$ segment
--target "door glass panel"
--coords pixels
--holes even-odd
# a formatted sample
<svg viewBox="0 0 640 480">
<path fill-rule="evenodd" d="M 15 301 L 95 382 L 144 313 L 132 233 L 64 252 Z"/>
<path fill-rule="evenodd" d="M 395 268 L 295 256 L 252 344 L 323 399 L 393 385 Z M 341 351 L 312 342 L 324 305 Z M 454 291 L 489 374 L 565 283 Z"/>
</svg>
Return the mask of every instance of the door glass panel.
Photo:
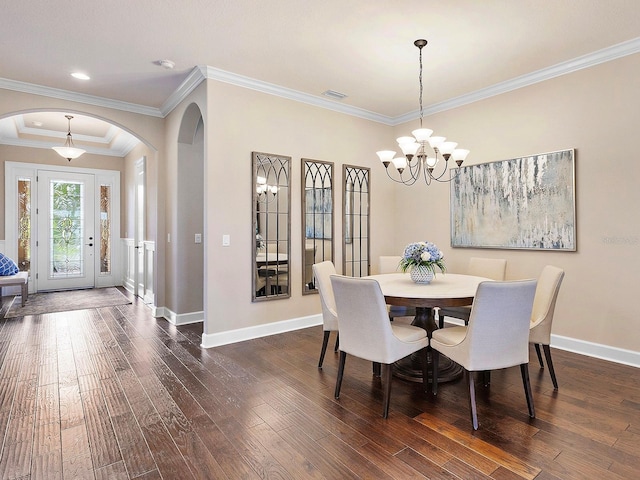
<svg viewBox="0 0 640 480">
<path fill-rule="evenodd" d="M 83 220 L 84 216 L 83 205 L 84 187 L 83 183 L 52 180 L 50 184 L 50 206 L 49 217 L 50 253 L 49 276 L 53 278 L 82 276 L 84 272 L 83 251 Z"/>
<path fill-rule="evenodd" d="M 356 277 L 366 276 L 370 274 L 369 252 L 370 248 L 369 235 L 369 214 L 370 170 L 366 168 L 343 165 L 343 176 L 344 180 L 343 191 L 344 206 L 343 211 L 343 269 L 344 275 Z"/>
<path fill-rule="evenodd" d="M 111 185 L 101 185 L 100 188 L 100 258 L 100 274 L 107 274 L 111 273 Z"/>
<path fill-rule="evenodd" d="M 31 179 L 25 178 L 18 178 L 18 260 L 17 264 L 20 271 L 30 272 L 31 258 Z"/>
</svg>

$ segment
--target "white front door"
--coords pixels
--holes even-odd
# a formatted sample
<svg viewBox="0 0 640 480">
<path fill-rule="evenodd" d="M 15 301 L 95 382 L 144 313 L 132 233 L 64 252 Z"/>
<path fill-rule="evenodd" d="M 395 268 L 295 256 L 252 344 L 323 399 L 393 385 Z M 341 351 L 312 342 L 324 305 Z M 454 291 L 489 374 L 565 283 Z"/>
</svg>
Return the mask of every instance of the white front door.
<svg viewBox="0 0 640 480">
<path fill-rule="evenodd" d="M 97 247 L 94 216 L 95 208 L 94 175 L 81 173 L 50 171 L 42 171 L 38 173 L 37 241 L 38 259 L 38 290 L 57 290 L 95 287 L 95 254 Z"/>
</svg>

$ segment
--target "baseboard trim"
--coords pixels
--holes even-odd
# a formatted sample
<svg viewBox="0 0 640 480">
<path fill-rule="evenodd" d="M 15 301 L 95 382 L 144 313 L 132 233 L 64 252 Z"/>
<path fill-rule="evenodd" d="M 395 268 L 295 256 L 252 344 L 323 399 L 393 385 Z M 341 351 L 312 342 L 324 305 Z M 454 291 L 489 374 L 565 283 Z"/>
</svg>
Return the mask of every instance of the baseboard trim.
<svg viewBox="0 0 640 480">
<path fill-rule="evenodd" d="M 554 348 L 584 355 L 630 366 L 640 368 L 640 352 L 633 351 L 591 342 L 563 336 L 552 334 L 550 346 Z M 462 320 L 450 317 L 446 317 L 446 323 L 456 325 L 465 325 Z"/>
<path fill-rule="evenodd" d="M 211 334 L 203 334 L 201 346 L 205 348 L 210 348 L 229 344 L 297 330 L 306 328 L 322 324 L 322 314 L 315 315 L 297 318 L 266 324 L 217 333 Z"/>
<path fill-rule="evenodd" d="M 186 313 L 182 314 L 177 314 L 173 312 L 165 307 L 157 309 L 158 316 L 163 316 L 166 320 L 174 325 L 178 326 L 202 322 L 204 321 L 204 311 Z"/>
<path fill-rule="evenodd" d="M 623 349 L 558 335 L 551 334 L 551 347 L 557 348 L 563 350 L 626 365 L 640 368 L 640 352 Z"/>
</svg>

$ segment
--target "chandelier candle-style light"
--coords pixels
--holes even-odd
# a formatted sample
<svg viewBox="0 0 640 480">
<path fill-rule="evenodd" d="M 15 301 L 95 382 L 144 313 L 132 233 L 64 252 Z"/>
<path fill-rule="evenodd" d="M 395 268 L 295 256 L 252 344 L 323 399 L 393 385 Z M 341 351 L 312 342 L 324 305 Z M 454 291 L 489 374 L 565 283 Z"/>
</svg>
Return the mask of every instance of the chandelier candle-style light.
<svg viewBox="0 0 640 480">
<path fill-rule="evenodd" d="M 402 152 L 403 156 L 395 157 L 396 152 L 390 150 L 378 151 L 377 154 L 386 169 L 387 175 L 394 181 L 408 185 L 413 185 L 422 175 L 427 185 L 433 180 L 440 182 L 449 182 L 459 174 L 461 165 L 469 153 L 469 150 L 456 148 L 458 143 L 448 141 L 442 136 L 432 136 L 433 130 L 423 127 L 423 79 L 422 48 L 427 45 L 427 40 L 419 39 L 413 43 L 419 50 L 419 96 L 420 128 L 412 131 L 412 136 L 405 136 L 397 138 L 398 145 Z M 450 158 L 457 164 L 456 172 L 448 178 L 442 178 L 448 170 L 448 162 Z M 442 169 L 438 174 L 436 168 L 439 162 Z M 397 174 L 392 174 L 392 170 L 396 170 Z M 442 157 L 444 163 L 439 161 Z"/>
<path fill-rule="evenodd" d="M 272 201 L 276 196 L 279 188 L 275 185 L 268 185 L 266 178 L 261 176 L 257 176 L 257 182 L 256 189 L 257 197 L 258 201 L 264 203 L 268 203 Z"/>
<path fill-rule="evenodd" d="M 70 128 L 70 122 L 73 116 L 69 115 L 65 115 L 68 121 L 68 132 L 64 146 L 60 147 L 52 147 L 56 152 L 64 158 L 67 158 L 69 162 L 73 159 L 77 158 L 83 154 L 85 150 L 78 148 L 76 148 L 73 142 L 71 133 Z"/>
</svg>

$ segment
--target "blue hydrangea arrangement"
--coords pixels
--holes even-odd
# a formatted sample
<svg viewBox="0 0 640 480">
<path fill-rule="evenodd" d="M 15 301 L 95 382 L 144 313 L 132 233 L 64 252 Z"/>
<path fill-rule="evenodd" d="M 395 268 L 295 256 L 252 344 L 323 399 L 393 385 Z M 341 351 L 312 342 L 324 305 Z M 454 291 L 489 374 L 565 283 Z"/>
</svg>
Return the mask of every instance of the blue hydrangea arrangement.
<svg viewBox="0 0 640 480">
<path fill-rule="evenodd" d="M 401 260 L 398 267 L 404 272 L 410 270 L 415 266 L 424 266 L 435 275 L 435 268 L 436 266 L 444 273 L 446 269 L 444 262 L 443 254 L 433 242 L 415 242 L 406 246 Z"/>
<path fill-rule="evenodd" d="M 256 234 L 256 248 L 257 250 L 261 250 L 265 248 L 265 243 L 263 238 L 261 234 Z"/>
</svg>

